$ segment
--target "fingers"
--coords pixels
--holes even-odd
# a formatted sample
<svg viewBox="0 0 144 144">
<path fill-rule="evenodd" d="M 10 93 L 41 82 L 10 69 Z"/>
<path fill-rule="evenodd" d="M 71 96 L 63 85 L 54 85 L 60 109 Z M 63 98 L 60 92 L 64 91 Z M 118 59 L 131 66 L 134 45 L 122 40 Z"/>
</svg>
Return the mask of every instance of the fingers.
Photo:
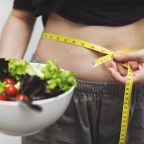
<svg viewBox="0 0 144 144">
<path fill-rule="evenodd" d="M 140 65 L 139 64 L 139 69 L 138 70 L 134 72 L 134 82 L 137 83 L 144 83 L 144 66 Z"/>
<path fill-rule="evenodd" d="M 123 54 L 116 54 L 114 55 L 114 59 L 121 62 L 132 61 L 144 61 L 144 50 L 140 50 L 136 52 L 132 52 Z"/>
<path fill-rule="evenodd" d="M 123 84 L 127 83 L 126 82 L 126 77 L 122 76 L 119 72 L 117 66 L 115 62 L 111 62 L 110 66 L 108 70 L 110 71 L 111 76 L 119 82 Z"/>
<path fill-rule="evenodd" d="M 130 61 L 128 62 L 133 72 L 134 71 L 139 69 L 139 65 L 137 61 Z"/>
<path fill-rule="evenodd" d="M 110 65 L 109 69 L 108 69 L 112 77 L 119 82 L 123 84 L 127 83 L 126 82 L 127 73 L 126 73 L 125 69 L 121 67 L 113 61 L 110 63 Z M 137 70 L 133 71 L 134 83 L 144 83 L 144 64 L 139 64 Z"/>
<path fill-rule="evenodd" d="M 139 70 L 144 72 L 144 65 L 142 64 L 143 65 L 139 65 Z"/>
<path fill-rule="evenodd" d="M 117 66 L 117 70 L 122 76 L 126 76 L 127 74 L 127 69 L 121 65 L 121 64 L 117 62 L 116 64 Z"/>
</svg>

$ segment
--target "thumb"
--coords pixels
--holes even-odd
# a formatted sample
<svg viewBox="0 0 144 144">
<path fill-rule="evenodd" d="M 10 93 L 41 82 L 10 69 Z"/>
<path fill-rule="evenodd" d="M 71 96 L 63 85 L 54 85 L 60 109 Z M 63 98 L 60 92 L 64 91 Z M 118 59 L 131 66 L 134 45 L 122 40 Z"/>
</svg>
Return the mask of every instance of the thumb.
<svg viewBox="0 0 144 144">
<path fill-rule="evenodd" d="M 124 62 L 127 61 L 140 61 L 140 62 L 144 61 L 144 50 L 139 50 L 141 51 L 127 53 L 123 54 L 118 54 L 118 53 L 114 55 L 114 59 L 118 61 Z"/>
</svg>

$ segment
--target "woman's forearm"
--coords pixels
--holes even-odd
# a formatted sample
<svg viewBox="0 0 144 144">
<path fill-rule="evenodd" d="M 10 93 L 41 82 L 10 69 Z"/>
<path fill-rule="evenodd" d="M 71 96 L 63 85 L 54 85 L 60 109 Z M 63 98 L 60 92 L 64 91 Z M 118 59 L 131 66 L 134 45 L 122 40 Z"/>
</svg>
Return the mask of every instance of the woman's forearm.
<svg viewBox="0 0 144 144">
<path fill-rule="evenodd" d="M 14 10 L 11 14 L 6 23 L 4 27 L 1 35 L 0 44 L 0 57 L 9 58 L 22 58 L 25 52 L 29 42 L 30 37 L 32 32 L 35 19 L 33 15 L 22 11 L 16 11 Z"/>
</svg>

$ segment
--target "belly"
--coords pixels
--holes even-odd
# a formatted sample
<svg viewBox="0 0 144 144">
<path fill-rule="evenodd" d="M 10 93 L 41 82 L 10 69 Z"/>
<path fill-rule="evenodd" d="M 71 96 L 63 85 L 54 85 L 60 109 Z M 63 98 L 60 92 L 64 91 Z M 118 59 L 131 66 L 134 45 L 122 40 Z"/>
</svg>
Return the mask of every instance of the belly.
<svg viewBox="0 0 144 144">
<path fill-rule="evenodd" d="M 144 48 L 144 26 L 143 28 L 144 23 L 144 19 L 141 20 L 132 24 L 125 26 L 118 27 L 102 26 L 91 26 L 80 24 L 75 23 L 65 19 L 59 16 L 54 13 L 53 13 L 51 14 L 50 14 L 49 18 L 44 30 L 46 32 L 59 34 L 77 38 L 97 44 L 111 50 L 116 51 L 126 49 L 140 48 L 140 49 Z M 47 39 L 40 39 L 36 53 L 43 63 L 44 63 L 49 59 L 55 59 L 59 63 L 62 68 L 70 70 L 76 73 L 77 77 L 77 78 L 86 80 L 97 81 L 113 81 L 113 79 L 108 71 L 109 63 L 109 62 L 106 63 L 102 65 L 95 67 L 92 66 L 92 61 L 101 55 L 100 53 L 78 46 L 53 40 Z"/>
</svg>

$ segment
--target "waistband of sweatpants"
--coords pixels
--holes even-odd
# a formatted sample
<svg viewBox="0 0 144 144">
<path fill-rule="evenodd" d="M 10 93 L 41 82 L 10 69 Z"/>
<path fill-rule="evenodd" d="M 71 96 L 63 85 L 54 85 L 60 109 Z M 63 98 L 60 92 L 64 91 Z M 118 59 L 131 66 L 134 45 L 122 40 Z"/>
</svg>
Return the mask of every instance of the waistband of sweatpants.
<svg viewBox="0 0 144 144">
<path fill-rule="evenodd" d="M 78 86 L 75 88 L 75 92 L 81 92 L 85 91 L 84 92 L 92 93 L 109 94 L 113 94 L 111 95 L 117 94 L 115 95 L 120 95 L 124 94 L 125 85 L 120 84 L 116 82 L 103 82 L 89 81 L 77 79 Z M 142 93 L 143 90 L 144 92 L 144 84 L 134 84 L 133 87 L 132 91 L 134 95 L 135 94 Z M 39 57 L 35 54 L 32 57 L 32 62 L 41 63 L 41 61 Z"/>
<path fill-rule="evenodd" d="M 83 90 L 85 92 L 95 94 L 93 93 L 101 94 L 116 95 L 124 95 L 125 85 L 123 85 L 117 82 L 103 82 L 89 81 L 77 79 L 78 86 L 75 88 L 75 92 L 81 92 L 82 94 Z M 140 84 L 135 84 L 133 85 L 132 94 L 135 95 L 142 93 L 142 90 L 144 90 L 144 85 Z"/>
</svg>

